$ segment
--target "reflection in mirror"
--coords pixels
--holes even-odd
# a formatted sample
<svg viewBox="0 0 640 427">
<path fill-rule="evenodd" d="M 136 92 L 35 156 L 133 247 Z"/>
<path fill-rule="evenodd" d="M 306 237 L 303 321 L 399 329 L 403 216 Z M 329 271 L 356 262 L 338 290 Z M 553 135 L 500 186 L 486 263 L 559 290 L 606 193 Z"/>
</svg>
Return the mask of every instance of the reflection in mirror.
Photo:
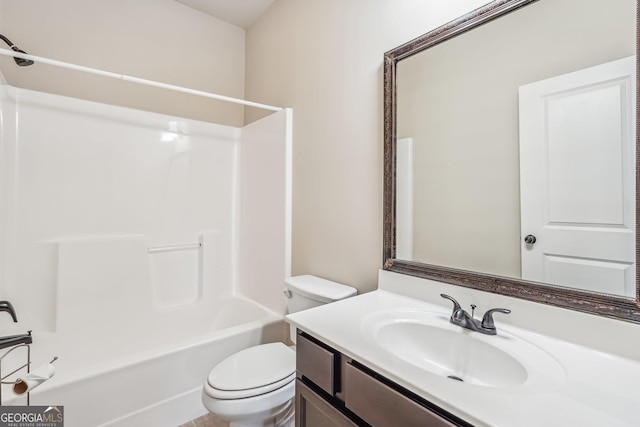
<svg viewBox="0 0 640 427">
<path fill-rule="evenodd" d="M 385 265 L 387 269 L 577 309 L 637 321 L 636 236 L 636 43 L 637 1 L 620 0 L 603 5 L 601 0 L 499 0 L 385 54 L 385 79 Z M 494 19 L 510 8 L 516 9 Z"/>
</svg>

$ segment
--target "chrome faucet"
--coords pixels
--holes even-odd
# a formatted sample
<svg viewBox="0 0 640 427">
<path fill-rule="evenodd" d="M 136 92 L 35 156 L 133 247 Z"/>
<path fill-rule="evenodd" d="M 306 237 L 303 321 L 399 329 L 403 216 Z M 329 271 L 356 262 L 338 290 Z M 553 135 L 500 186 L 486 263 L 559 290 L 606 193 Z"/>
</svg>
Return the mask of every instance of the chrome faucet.
<svg viewBox="0 0 640 427">
<path fill-rule="evenodd" d="M 13 320 L 13 321 L 17 323 L 17 318 L 15 310 L 12 304 L 8 301 L 0 301 L 0 312 L 7 312 L 12 316 Z"/>
<path fill-rule="evenodd" d="M 450 318 L 450 323 L 457 325 L 470 330 L 490 335 L 496 335 L 496 329 L 493 318 L 493 313 L 497 312 L 507 314 L 511 313 L 511 310 L 502 308 L 489 309 L 484 315 L 481 321 L 474 318 L 473 313 L 475 310 L 476 305 L 471 305 L 472 309 L 472 314 L 467 313 L 454 298 L 445 294 L 441 294 L 441 297 L 452 301 L 454 305 L 452 314 Z"/>
</svg>

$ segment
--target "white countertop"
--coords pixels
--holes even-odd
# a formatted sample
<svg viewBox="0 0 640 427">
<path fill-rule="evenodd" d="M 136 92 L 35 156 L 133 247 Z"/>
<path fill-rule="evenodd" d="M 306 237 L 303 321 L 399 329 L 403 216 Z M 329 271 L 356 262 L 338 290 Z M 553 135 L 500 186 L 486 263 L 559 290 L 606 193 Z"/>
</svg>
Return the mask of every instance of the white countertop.
<svg viewBox="0 0 640 427">
<path fill-rule="evenodd" d="M 501 335 L 513 335 L 541 349 L 562 366 L 544 387 L 525 385 L 498 388 L 462 383 L 438 376 L 418 368 L 383 350 L 366 335 L 363 322 L 375 312 L 395 309 L 426 310 L 445 320 L 449 318 L 451 311 L 424 301 L 380 290 L 286 316 L 289 323 L 324 342 L 328 345 L 457 416 L 477 426 L 517 427 L 522 426 L 582 426 L 615 427 L 640 425 L 640 362 L 590 349 L 509 325 L 501 324 L 496 315 L 496 326 L 498 331 L 497 340 Z"/>
</svg>

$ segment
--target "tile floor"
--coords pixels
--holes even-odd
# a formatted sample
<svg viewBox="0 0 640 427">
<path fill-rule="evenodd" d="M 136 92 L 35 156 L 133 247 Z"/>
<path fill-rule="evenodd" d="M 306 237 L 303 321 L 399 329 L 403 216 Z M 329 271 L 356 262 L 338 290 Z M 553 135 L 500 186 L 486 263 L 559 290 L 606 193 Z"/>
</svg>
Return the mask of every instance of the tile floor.
<svg viewBox="0 0 640 427">
<path fill-rule="evenodd" d="M 178 427 L 227 427 L 230 425 L 226 422 L 221 420 L 213 414 L 207 414 L 188 422 Z"/>
</svg>

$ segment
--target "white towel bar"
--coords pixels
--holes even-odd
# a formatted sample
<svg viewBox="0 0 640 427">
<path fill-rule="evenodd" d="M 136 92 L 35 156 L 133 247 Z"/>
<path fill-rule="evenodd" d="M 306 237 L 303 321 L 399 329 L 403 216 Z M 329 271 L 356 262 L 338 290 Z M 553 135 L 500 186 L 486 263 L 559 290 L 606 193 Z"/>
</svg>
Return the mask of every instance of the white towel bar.
<svg viewBox="0 0 640 427">
<path fill-rule="evenodd" d="M 201 242 L 196 244 L 173 245 L 167 246 L 149 247 L 148 250 L 149 253 L 165 252 L 172 251 L 178 251 L 187 250 L 200 249 L 202 245 L 201 246 Z"/>
</svg>

